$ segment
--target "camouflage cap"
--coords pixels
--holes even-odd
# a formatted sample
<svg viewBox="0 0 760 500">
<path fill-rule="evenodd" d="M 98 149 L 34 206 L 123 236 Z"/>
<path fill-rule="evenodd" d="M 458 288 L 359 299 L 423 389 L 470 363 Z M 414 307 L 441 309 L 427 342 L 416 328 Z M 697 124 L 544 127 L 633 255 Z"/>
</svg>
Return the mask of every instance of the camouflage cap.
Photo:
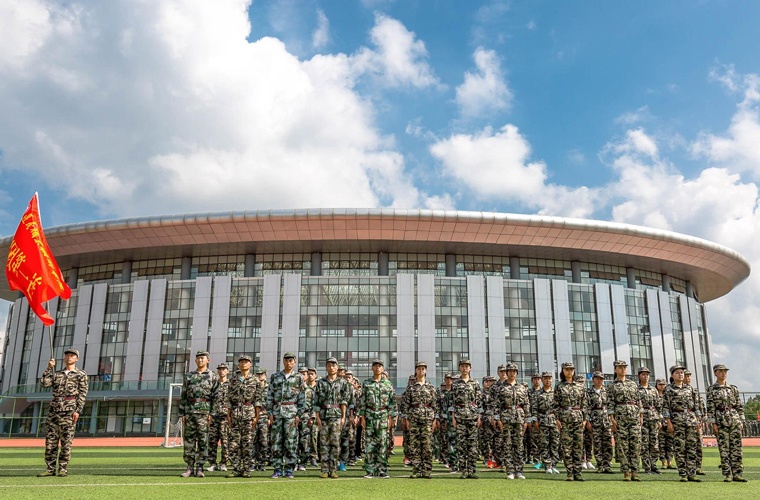
<svg viewBox="0 0 760 500">
<path fill-rule="evenodd" d="M 713 366 L 713 372 L 714 372 L 718 370 L 730 370 L 723 364 L 717 364 Z"/>
<path fill-rule="evenodd" d="M 346 370 L 346 366 L 345 363 L 338 363 L 338 368 L 339 372 L 341 370 L 345 371 Z"/>
<path fill-rule="evenodd" d="M 471 365 L 471 363 L 469 359 L 463 359 L 461 360 L 460 360 L 458 365 L 460 366 L 464 364 L 472 366 Z"/>
<path fill-rule="evenodd" d="M 506 365 L 507 372 L 508 371 L 512 370 L 515 371 L 519 371 L 517 364 L 511 362 Z"/>
<path fill-rule="evenodd" d="M 445 374 L 445 378 L 450 378 L 454 377 L 452 375 L 452 373 L 448 372 Z"/>
<path fill-rule="evenodd" d="M 677 364 L 670 367 L 669 371 L 671 375 L 677 370 L 680 369 L 685 369 L 684 366 L 680 365 L 681 364 Z"/>
<path fill-rule="evenodd" d="M 613 362 L 613 367 L 616 368 L 620 366 L 628 367 L 628 363 L 626 361 L 622 360 L 617 360 Z"/>
<path fill-rule="evenodd" d="M 537 378 L 541 378 L 541 374 L 538 372 L 533 372 L 531 376 L 532 379 Z"/>
<path fill-rule="evenodd" d="M 419 367 L 423 367 L 427 368 L 427 363 L 423 361 L 417 361 L 415 365 L 415 368 Z"/>
<path fill-rule="evenodd" d="M 507 366 L 506 364 L 502 364 L 498 366 L 497 370 L 498 372 L 505 371 L 507 370 Z"/>
<path fill-rule="evenodd" d="M 585 376 L 581 374 L 576 374 L 573 379 L 576 382 L 585 382 Z"/>
<path fill-rule="evenodd" d="M 244 354 L 239 356 L 238 361 L 245 361 L 252 362 L 252 357 Z"/>
<path fill-rule="evenodd" d="M 206 356 L 208 357 L 209 356 L 209 352 L 204 350 L 198 350 L 195 355 L 195 357 Z"/>
<path fill-rule="evenodd" d="M 592 375 L 592 378 L 599 378 L 604 379 L 604 374 L 600 371 L 594 371 Z"/>
<path fill-rule="evenodd" d="M 379 365 L 384 366 L 384 363 L 382 359 L 378 358 L 372 361 L 372 366 L 379 364 Z"/>
<path fill-rule="evenodd" d="M 353 372 L 350 370 L 346 370 L 345 375 L 348 376 L 353 376 Z"/>
<path fill-rule="evenodd" d="M 225 369 L 229 370 L 229 368 L 227 364 L 225 363 L 221 363 L 217 366 L 217 370 L 220 369 Z"/>
<path fill-rule="evenodd" d="M 486 382 L 493 382 L 495 381 L 495 377 L 493 376 L 488 375 L 488 376 L 483 377 L 483 381 Z"/>
<path fill-rule="evenodd" d="M 315 367 L 308 367 L 307 370 L 308 372 L 312 372 L 316 373 L 317 371 Z"/>
<path fill-rule="evenodd" d="M 264 374 L 268 373 L 267 372 L 266 368 L 262 367 L 260 367 L 256 369 L 255 374 L 259 375 Z"/>
<path fill-rule="evenodd" d="M 655 385 L 659 385 L 661 384 L 666 385 L 667 383 L 667 381 L 663 378 L 659 378 L 657 379 L 656 380 Z"/>
<path fill-rule="evenodd" d="M 687 376 L 691 376 L 692 374 L 692 373 L 689 369 L 685 369 L 684 371 L 684 375 Z"/>
<path fill-rule="evenodd" d="M 563 363 L 562 363 L 561 367 L 563 370 L 567 368 L 568 369 L 575 369 L 574 364 L 571 362 L 565 362 Z"/>
<path fill-rule="evenodd" d="M 648 367 L 644 366 L 639 367 L 637 374 L 647 373 L 651 373 Z"/>
<path fill-rule="evenodd" d="M 542 371 L 541 377 L 544 378 L 549 377 L 553 377 L 553 375 L 552 373 L 548 371 L 544 371 L 543 373 Z"/>
<path fill-rule="evenodd" d="M 78 358 L 80 355 L 78 349 L 68 348 L 64 351 L 64 354 L 73 354 L 77 356 Z"/>
<path fill-rule="evenodd" d="M 338 364 L 338 362 L 336 358 L 334 357 L 330 357 L 326 359 L 326 364 L 331 363 Z"/>
<path fill-rule="evenodd" d="M 307 372 L 307 368 L 304 366 L 302 366 L 298 368 L 298 372 L 301 373 L 305 373 Z"/>
<path fill-rule="evenodd" d="M 283 354 L 283 359 L 289 359 L 287 358 L 293 359 L 297 359 L 296 355 L 292 352 L 288 351 Z"/>
</svg>

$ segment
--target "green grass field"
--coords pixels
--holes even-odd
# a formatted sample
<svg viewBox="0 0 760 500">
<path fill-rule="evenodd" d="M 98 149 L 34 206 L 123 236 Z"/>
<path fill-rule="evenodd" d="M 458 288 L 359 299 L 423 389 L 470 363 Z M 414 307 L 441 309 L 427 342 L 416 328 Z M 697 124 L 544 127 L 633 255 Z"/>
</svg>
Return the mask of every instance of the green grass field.
<svg viewBox="0 0 760 500">
<path fill-rule="evenodd" d="M 370 499 L 414 499 L 431 498 L 502 499 L 506 497 L 547 500 L 558 499 L 662 499 L 675 498 L 691 500 L 707 498 L 720 499 L 760 499 L 760 448 L 744 448 L 746 484 L 723 483 L 718 467 L 719 461 L 716 449 L 705 449 L 703 483 L 679 483 L 676 471 L 667 471 L 661 476 L 643 476 L 642 483 L 624 483 L 620 473 L 613 475 L 584 474 L 586 482 L 566 483 L 564 474 L 548 475 L 526 468 L 527 481 L 507 481 L 503 473 L 483 469 L 478 480 L 461 480 L 436 463 L 432 480 L 408 479 L 409 469 L 404 467 L 399 456 L 392 457 L 389 480 L 363 479 L 361 467 L 351 468 L 338 479 L 320 479 L 316 468 L 298 473 L 294 480 L 269 479 L 269 473 L 256 472 L 251 479 L 226 479 L 223 472 L 208 473 L 205 479 L 178 477 L 184 469 L 180 449 L 141 448 L 75 448 L 67 477 L 36 478 L 35 474 L 44 470 L 43 450 L 38 448 L 0 448 L 0 498 L 8 499 L 29 498 L 117 499 L 234 498 L 281 499 L 355 498 L 359 500 Z"/>
</svg>

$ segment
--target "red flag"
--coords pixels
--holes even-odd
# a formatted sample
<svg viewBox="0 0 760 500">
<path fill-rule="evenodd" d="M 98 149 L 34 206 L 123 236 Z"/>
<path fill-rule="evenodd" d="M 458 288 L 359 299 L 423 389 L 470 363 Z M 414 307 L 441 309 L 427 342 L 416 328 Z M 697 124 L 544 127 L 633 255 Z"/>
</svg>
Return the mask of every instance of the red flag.
<svg viewBox="0 0 760 500">
<path fill-rule="evenodd" d="M 66 299 L 71 298 L 72 292 L 68 285 L 64 282 L 62 274 L 48 245 L 43 232 L 38 205 L 38 196 L 36 192 L 22 217 L 14 237 L 11 243 L 6 266 L 6 276 L 11 290 L 20 290 L 26 297 L 32 310 L 46 326 L 52 325 L 54 320 L 41 305 L 57 296 Z"/>
</svg>

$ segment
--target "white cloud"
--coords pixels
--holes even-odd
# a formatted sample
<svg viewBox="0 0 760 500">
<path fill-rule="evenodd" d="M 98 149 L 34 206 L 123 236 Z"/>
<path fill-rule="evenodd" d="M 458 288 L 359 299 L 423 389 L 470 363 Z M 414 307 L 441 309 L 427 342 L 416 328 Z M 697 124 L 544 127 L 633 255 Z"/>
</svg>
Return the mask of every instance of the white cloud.
<svg viewBox="0 0 760 500">
<path fill-rule="evenodd" d="M 754 269 L 760 268 L 760 251 L 757 247 L 755 235 L 760 231 L 759 190 L 755 183 L 743 180 L 740 173 L 724 166 L 709 167 L 688 178 L 666 159 L 660 157 L 657 140 L 641 129 L 634 129 L 618 142 L 608 144 L 602 155 L 618 173 L 619 178 L 608 187 L 612 200 L 612 214 L 615 221 L 637 224 L 671 230 L 708 239 L 736 250 L 748 260 Z M 747 361 L 760 356 L 760 336 L 753 326 L 760 315 L 760 280 L 753 275 L 730 294 L 707 305 L 711 335 L 713 339 L 713 362 L 725 362 L 732 365 L 732 381 L 744 389 L 758 389 L 755 375 Z M 727 139 L 729 148 L 741 148 L 740 139 Z M 744 113 L 741 104 L 736 115 Z M 695 148 L 707 156 L 710 152 Z"/>
<path fill-rule="evenodd" d="M 651 117 L 649 106 L 645 105 L 632 112 L 627 112 L 622 114 L 615 119 L 615 123 L 620 124 L 627 126 L 635 125 L 635 124 L 643 122 L 648 121 Z"/>
<path fill-rule="evenodd" d="M 508 109 L 512 98 L 512 94 L 505 81 L 498 55 L 493 51 L 478 47 L 473 56 L 476 66 L 476 73 L 466 72 L 464 76 L 464 81 L 456 90 L 456 101 L 460 109 L 460 113 L 466 117 L 473 117 L 498 111 Z"/>
<path fill-rule="evenodd" d="M 701 133 L 699 139 L 692 145 L 692 152 L 697 156 L 704 157 L 711 161 L 737 172 L 748 172 L 756 179 L 760 178 L 760 76 L 752 74 L 742 76 L 737 74 L 732 66 L 728 66 L 723 73 L 715 70 L 711 73 L 713 79 L 720 82 L 731 92 L 741 94 L 742 99 L 726 133 L 717 135 L 709 132 Z"/>
<path fill-rule="evenodd" d="M 0 65 L 15 65 L 0 81 L 0 115 L 14 117 L 14 127 L 0 127 L 0 147 L 5 167 L 25 170 L 76 197 L 96 204 L 105 214 L 118 216 L 267 207 L 342 206 L 422 206 L 428 199 L 413 186 L 393 139 L 377 131 L 372 103 L 353 89 L 365 70 L 388 84 L 419 87 L 438 84 L 427 63 L 425 45 L 397 21 L 380 15 L 371 34 L 377 50 L 362 49 L 356 54 L 317 55 L 308 60 L 299 60 L 276 38 L 249 41 L 248 0 L 220 2 L 170 0 L 140 4 L 138 9 L 132 2 L 94 2 L 64 9 L 53 2 L 4 4 L 3 33 L 21 34 L 19 41 L 0 35 Z"/>
<path fill-rule="evenodd" d="M 478 134 L 458 134 L 434 143 L 430 148 L 431 155 L 442 163 L 445 173 L 461 182 L 481 198 L 515 201 L 542 214 L 582 217 L 590 215 L 597 194 L 594 189 L 583 187 L 578 189 L 547 184 L 548 173 L 545 163 L 538 161 L 530 162 L 531 147 L 515 125 L 508 124 L 496 133 L 488 127 Z"/>
<path fill-rule="evenodd" d="M 402 23 L 397 20 L 378 13 L 375 17 L 375 24 L 370 32 L 370 37 L 376 49 L 372 49 L 365 47 L 358 51 L 352 58 L 353 67 L 357 74 L 366 74 L 375 75 L 377 83 L 389 87 L 413 87 L 418 88 L 433 87 L 441 87 L 440 82 L 426 61 L 428 54 L 424 42 L 416 38 L 415 33 L 409 31 Z"/>
<path fill-rule="evenodd" d="M 314 48 L 318 50 L 324 48 L 329 42 L 330 37 L 329 32 L 330 27 L 328 18 L 320 8 L 317 12 L 317 26 L 312 35 L 312 44 Z"/>
</svg>

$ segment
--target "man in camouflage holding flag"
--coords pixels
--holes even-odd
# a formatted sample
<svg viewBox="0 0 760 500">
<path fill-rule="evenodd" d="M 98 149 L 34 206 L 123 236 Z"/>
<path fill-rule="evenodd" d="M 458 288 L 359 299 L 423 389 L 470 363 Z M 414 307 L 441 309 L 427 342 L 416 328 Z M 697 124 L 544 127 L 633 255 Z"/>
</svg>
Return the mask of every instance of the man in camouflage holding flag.
<svg viewBox="0 0 760 500">
<path fill-rule="evenodd" d="M 63 370 L 55 371 L 55 360 L 51 359 L 41 377 L 40 382 L 43 387 L 52 387 L 52 397 L 46 422 L 45 454 L 46 470 L 37 477 L 55 476 L 64 477 L 68 475 L 68 466 L 71 456 L 71 450 L 76 424 L 83 409 L 88 390 L 88 377 L 86 373 L 75 366 L 79 356 L 78 350 L 70 348 L 64 351 L 64 362 L 65 366 Z M 56 471 L 56 460 L 58 467 Z"/>
<path fill-rule="evenodd" d="M 184 379 L 178 412 L 183 423 L 184 433 L 184 449 L 183 458 L 187 466 L 187 470 L 181 474 L 181 477 L 204 477 L 203 465 L 208 455 L 208 435 L 209 427 L 216 405 L 216 401 L 218 397 L 219 381 L 218 375 L 208 369 L 209 355 L 208 351 L 197 351 L 195 361 L 197 369 L 187 374 Z"/>
</svg>

